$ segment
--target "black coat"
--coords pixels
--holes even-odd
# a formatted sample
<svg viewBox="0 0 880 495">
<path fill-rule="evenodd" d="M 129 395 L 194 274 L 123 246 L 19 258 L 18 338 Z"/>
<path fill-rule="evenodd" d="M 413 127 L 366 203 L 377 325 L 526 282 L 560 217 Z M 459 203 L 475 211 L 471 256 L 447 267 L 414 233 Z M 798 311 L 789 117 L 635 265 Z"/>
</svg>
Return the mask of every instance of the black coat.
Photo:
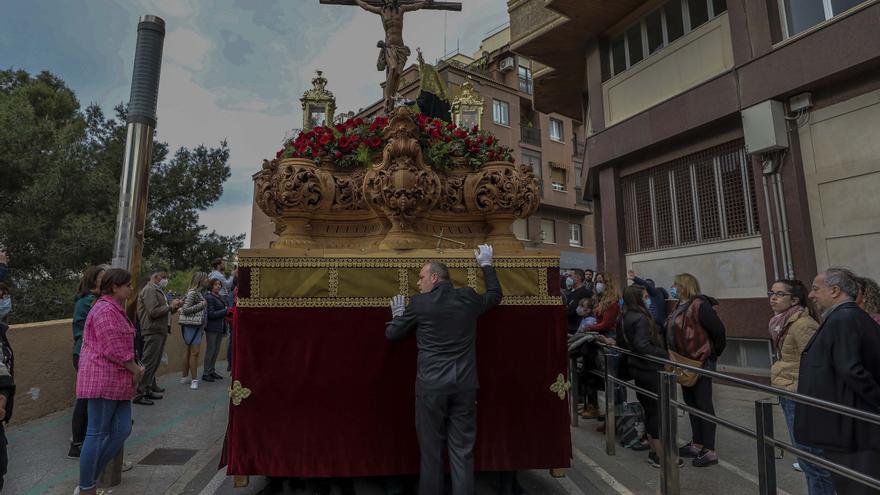
<svg viewBox="0 0 880 495">
<path fill-rule="evenodd" d="M 566 312 L 568 331 L 569 335 L 577 332 L 578 328 L 583 316 L 577 314 L 577 309 L 580 302 L 585 298 L 592 297 L 592 291 L 585 286 L 581 286 L 581 287 L 571 292 L 570 293 L 566 301 Z"/>
<path fill-rule="evenodd" d="M 656 327 L 657 338 L 652 338 L 651 321 L 642 313 L 635 311 L 627 311 L 621 319 L 623 334 L 617 338 L 617 343 L 620 347 L 625 348 L 637 354 L 656 357 L 668 360 L 669 356 L 664 346 L 660 333 L 660 327 Z M 664 368 L 663 364 L 652 361 L 631 356 L 627 356 L 627 367 L 643 370 L 654 371 Z"/>
<path fill-rule="evenodd" d="M 431 292 L 413 296 L 403 315 L 395 318 L 386 325 L 386 337 L 391 341 L 402 340 L 411 329 L 416 329 L 418 356 L 416 390 L 424 393 L 445 394 L 476 390 L 479 386 L 477 372 L 475 343 L 476 335 L 476 321 L 479 316 L 499 303 L 502 297 L 502 291 L 493 266 L 483 267 L 486 293 L 481 295 L 470 287 L 456 288 L 448 281 L 439 282 Z"/>
<path fill-rule="evenodd" d="M 14 379 L 14 362 L 13 351 L 6 334 L 7 334 L 8 326 L 0 321 L 0 394 L 5 395 L 7 400 L 5 417 L 0 417 L 0 421 L 7 422 L 11 420 L 13 411 L 15 390 L 16 390 Z M 2 426 L 0 426 L 0 431 L 2 431 Z"/>
<path fill-rule="evenodd" d="M 227 314 L 227 306 L 224 300 L 223 296 L 217 297 L 212 293 L 210 292 L 206 294 L 207 310 L 206 314 L 207 318 L 206 331 L 219 333 L 225 331 L 225 318 Z"/>
<path fill-rule="evenodd" d="M 880 326 L 865 312 L 853 302 L 846 302 L 833 309 L 808 343 L 801 357 L 797 393 L 875 413 L 880 412 Z M 880 426 L 797 402 L 795 417 L 795 438 L 800 442 L 834 451 L 857 451 L 880 448 Z"/>
</svg>

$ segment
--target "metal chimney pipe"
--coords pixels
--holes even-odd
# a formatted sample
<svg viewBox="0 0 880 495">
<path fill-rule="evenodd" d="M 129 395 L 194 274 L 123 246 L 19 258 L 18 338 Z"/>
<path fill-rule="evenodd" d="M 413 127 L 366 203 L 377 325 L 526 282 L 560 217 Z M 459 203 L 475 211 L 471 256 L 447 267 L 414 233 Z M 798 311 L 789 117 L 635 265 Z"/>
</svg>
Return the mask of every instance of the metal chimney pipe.
<svg viewBox="0 0 880 495">
<path fill-rule="evenodd" d="M 153 131 L 156 125 L 156 114 L 162 53 L 165 33 L 165 21 L 156 16 L 144 15 L 139 19 L 137 41 L 127 121 L 127 136 L 125 156 L 122 172 L 116 237 L 112 262 L 113 267 L 129 269 L 136 281 L 139 274 L 143 242 L 150 167 L 152 156 Z"/>
<path fill-rule="evenodd" d="M 156 115 L 162 53 L 165 33 L 165 21 L 159 17 L 145 14 L 139 18 L 132 82 L 127 119 L 127 135 L 125 155 L 121 177 L 117 226 L 112 267 L 127 269 L 132 275 L 133 290 L 127 305 L 128 317 L 135 321 L 139 277 L 144 240 L 145 219 L 147 207 L 149 174 L 152 157 L 153 133 L 157 122 Z M 97 482 L 103 489 L 121 484 L 124 446 L 106 467 Z"/>
</svg>

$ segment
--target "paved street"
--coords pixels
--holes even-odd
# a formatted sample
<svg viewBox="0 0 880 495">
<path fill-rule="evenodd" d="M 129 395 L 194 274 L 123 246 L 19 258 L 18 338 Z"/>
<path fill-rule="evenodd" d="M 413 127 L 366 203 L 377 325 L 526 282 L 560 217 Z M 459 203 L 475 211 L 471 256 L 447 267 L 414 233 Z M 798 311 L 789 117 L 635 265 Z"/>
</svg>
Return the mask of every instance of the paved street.
<svg viewBox="0 0 880 495">
<path fill-rule="evenodd" d="M 197 392 L 179 384 L 175 374 L 163 378 L 162 383 L 167 389 L 164 399 L 153 406 L 134 406 L 135 428 L 126 446 L 125 458 L 135 463 L 134 469 L 123 474 L 123 483 L 108 492 L 117 495 L 152 494 L 230 494 L 247 495 L 257 493 L 266 483 L 261 477 L 253 477 L 248 488 L 238 489 L 232 488 L 232 479 L 217 471 L 220 449 L 226 426 L 228 379 L 218 383 L 205 383 Z M 574 458 L 565 478 L 554 479 L 545 471 L 533 471 L 521 474 L 521 481 L 531 494 L 599 494 L 603 495 L 652 494 L 658 490 L 659 471 L 649 466 L 644 452 L 634 452 L 618 446 L 616 457 L 605 455 L 604 436 L 595 431 L 596 421 L 582 421 L 572 432 Z M 41 419 L 9 428 L 10 467 L 6 480 L 6 493 L 32 495 L 45 493 L 70 495 L 76 485 L 78 463 L 65 457 L 69 441 L 71 408 Z M 718 466 L 698 470 L 688 464 L 681 471 L 682 494 L 744 494 L 757 492 L 754 441 L 719 428 L 718 451 L 722 461 Z M 763 397 L 740 389 L 716 385 L 716 407 L 723 417 L 754 428 L 754 400 Z M 806 493 L 802 475 L 791 469 L 792 458 L 776 461 L 781 495 Z M 367 495 L 382 494 L 381 485 L 375 480 L 363 479 L 356 482 L 358 493 Z M 165 459 L 156 459 L 156 465 L 142 464 L 155 449 L 187 449 Z M 478 494 L 493 494 L 493 477 L 484 475 L 478 478 Z M 684 437 L 689 431 L 687 417 L 680 417 L 679 434 Z M 781 414 L 777 414 L 776 429 L 786 435 Z"/>
</svg>

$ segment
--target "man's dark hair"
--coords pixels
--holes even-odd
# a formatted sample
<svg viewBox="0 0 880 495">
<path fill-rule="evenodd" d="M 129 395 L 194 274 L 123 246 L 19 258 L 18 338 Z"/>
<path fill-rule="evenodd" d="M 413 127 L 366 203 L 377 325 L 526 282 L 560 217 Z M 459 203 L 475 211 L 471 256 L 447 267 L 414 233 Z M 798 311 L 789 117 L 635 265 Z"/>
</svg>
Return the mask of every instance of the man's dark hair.
<svg viewBox="0 0 880 495">
<path fill-rule="evenodd" d="M 595 274 L 595 271 L 591 269 L 587 269 L 583 271 L 586 273 Z"/>
<path fill-rule="evenodd" d="M 429 272 L 437 275 L 439 280 L 443 281 L 447 281 L 450 279 L 449 270 L 446 264 L 441 262 L 433 261 L 428 264 L 429 268 Z"/>
<path fill-rule="evenodd" d="M 221 258 L 215 258 L 211 263 L 211 268 L 216 269 L 224 263 L 224 260 Z"/>
<path fill-rule="evenodd" d="M 585 274 L 584 270 L 578 269 L 574 269 L 573 268 L 572 273 L 574 273 L 576 278 L 582 283 L 585 281 Z"/>
<path fill-rule="evenodd" d="M 101 293 L 105 295 L 111 295 L 115 287 L 127 285 L 131 282 L 132 278 L 131 274 L 127 270 L 118 268 L 112 268 L 106 271 L 102 279 L 101 288 Z"/>
<path fill-rule="evenodd" d="M 151 277 L 159 273 L 168 273 L 168 269 L 166 267 L 162 266 L 156 266 L 151 270 L 150 275 Z"/>
</svg>

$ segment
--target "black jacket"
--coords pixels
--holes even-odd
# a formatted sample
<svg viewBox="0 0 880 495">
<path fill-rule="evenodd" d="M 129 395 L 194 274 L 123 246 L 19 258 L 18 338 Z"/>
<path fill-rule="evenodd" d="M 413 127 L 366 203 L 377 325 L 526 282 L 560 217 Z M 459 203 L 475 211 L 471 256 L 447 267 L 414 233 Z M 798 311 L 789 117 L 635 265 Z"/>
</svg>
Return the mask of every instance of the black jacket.
<svg viewBox="0 0 880 495">
<path fill-rule="evenodd" d="M 571 334 L 577 332 L 580 323 L 583 316 L 577 314 L 576 310 L 579 304 L 582 299 L 592 297 L 592 291 L 585 286 L 581 286 L 581 287 L 571 292 L 566 302 L 566 310 L 568 333 Z"/>
<path fill-rule="evenodd" d="M 225 318 L 227 314 L 227 306 L 222 296 L 217 297 L 212 293 L 210 292 L 206 294 L 207 308 L 206 313 L 207 321 L 205 331 L 221 333 L 225 331 Z"/>
<path fill-rule="evenodd" d="M 846 302 L 833 309 L 808 343 L 801 357 L 797 393 L 875 413 L 880 412 L 880 326 L 853 302 Z M 836 451 L 857 451 L 880 448 L 880 427 L 869 423 L 797 402 L 795 417 L 795 438 L 802 443 Z"/>
<path fill-rule="evenodd" d="M 5 395 L 7 399 L 6 408 L 6 415 L 0 421 L 7 422 L 11 420 L 13 410 L 15 390 L 14 376 L 14 361 L 12 349 L 7 337 L 8 326 L 4 323 L 0 323 L 0 394 Z"/>
<path fill-rule="evenodd" d="M 617 339 L 617 344 L 637 354 L 656 357 L 668 360 L 668 353 L 663 345 L 659 327 L 656 328 L 657 334 L 657 339 L 652 338 L 650 322 L 646 316 L 636 311 L 628 311 L 623 316 L 621 320 L 623 335 Z M 663 368 L 663 365 L 654 361 L 628 356 L 627 363 L 628 367 L 644 370 L 655 371 Z"/>
<path fill-rule="evenodd" d="M 418 367 L 416 385 L 417 392 L 444 394 L 475 390 L 479 387 L 477 372 L 475 344 L 476 334 L 476 321 L 479 316 L 499 303 L 502 297 L 502 291 L 493 266 L 482 267 L 487 293 L 480 295 L 470 287 L 456 288 L 448 281 L 441 282 L 430 292 L 413 296 L 403 315 L 395 318 L 387 324 L 385 335 L 388 339 L 394 341 L 402 339 L 411 330 L 415 328 L 418 348 Z"/>
</svg>

